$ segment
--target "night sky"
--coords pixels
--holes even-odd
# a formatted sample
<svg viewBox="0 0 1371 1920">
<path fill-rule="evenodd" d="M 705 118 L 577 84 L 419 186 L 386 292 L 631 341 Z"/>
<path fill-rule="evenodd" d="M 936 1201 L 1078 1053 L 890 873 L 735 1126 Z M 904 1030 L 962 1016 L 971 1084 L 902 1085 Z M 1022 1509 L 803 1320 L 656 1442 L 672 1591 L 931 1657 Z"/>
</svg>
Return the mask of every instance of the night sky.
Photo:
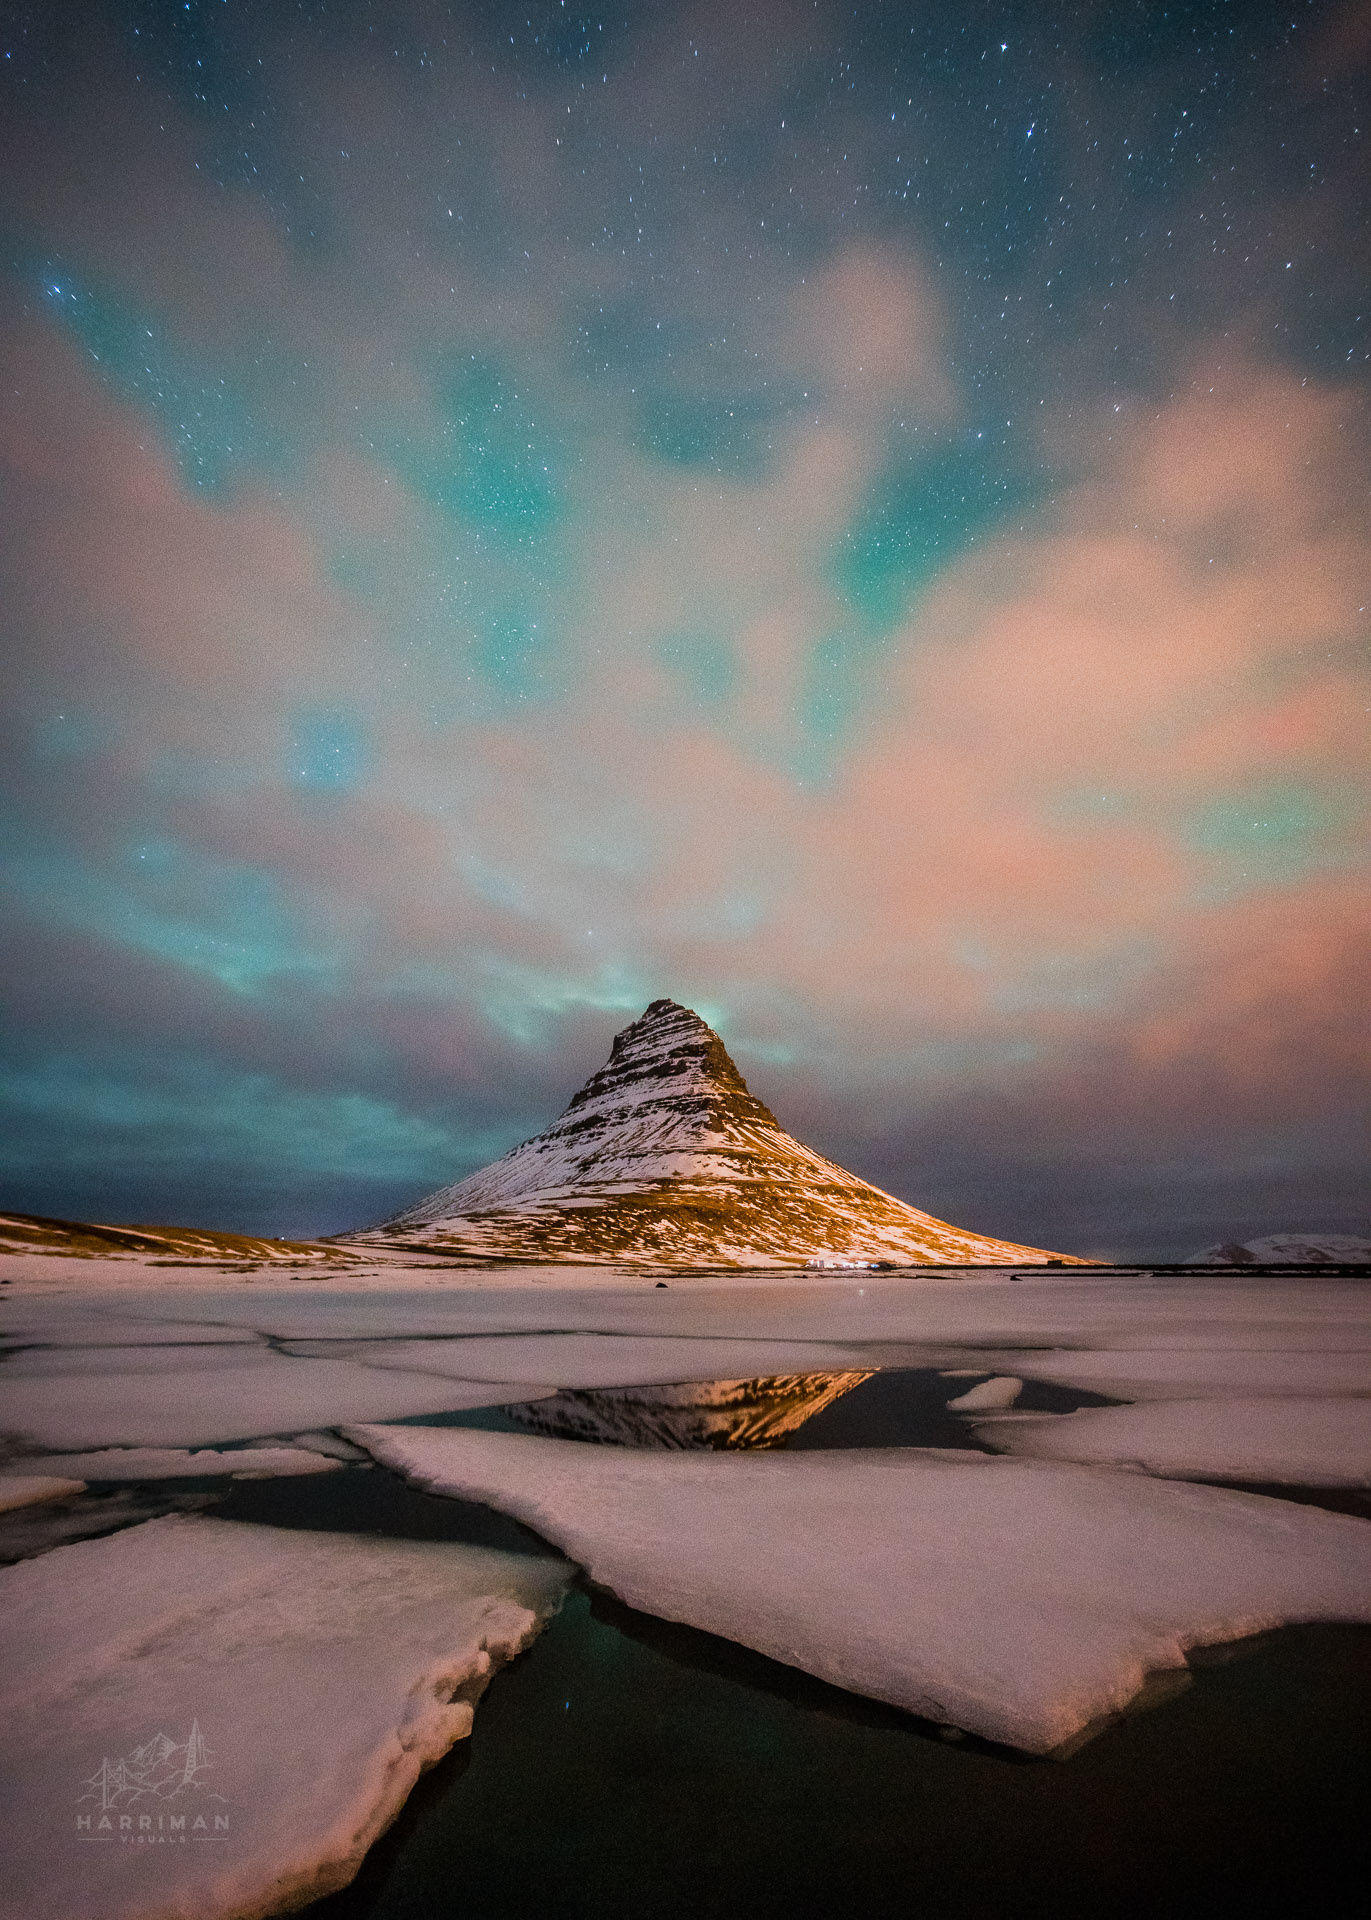
<svg viewBox="0 0 1371 1920">
<path fill-rule="evenodd" d="M 699 1009 L 791 1131 L 899 1195 L 968 1226 L 1074 1252 L 1163 1255 L 1282 1227 L 1366 1230 L 1368 715 L 1371 8 L 1363 4 L 669 4 L 0 2 L 0 1204 L 45 1213 L 307 1232 L 365 1222 L 480 1165 L 549 1121 L 627 1021 L 664 993 Z"/>
</svg>

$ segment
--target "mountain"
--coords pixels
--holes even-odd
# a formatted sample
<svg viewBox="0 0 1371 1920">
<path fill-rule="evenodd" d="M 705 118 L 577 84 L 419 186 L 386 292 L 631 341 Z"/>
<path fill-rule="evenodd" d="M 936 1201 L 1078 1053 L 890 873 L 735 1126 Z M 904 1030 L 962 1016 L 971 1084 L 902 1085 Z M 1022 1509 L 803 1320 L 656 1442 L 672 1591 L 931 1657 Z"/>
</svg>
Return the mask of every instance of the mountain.
<svg viewBox="0 0 1371 1920">
<path fill-rule="evenodd" d="M 374 1228 L 339 1237 L 347 1244 L 441 1251 L 467 1258 L 724 1267 L 793 1266 L 819 1256 L 889 1260 L 901 1264 L 1022 1264 L 1066 1258 L 981 1236 L 943 1223 L 866 1183 L 793 1139 L 748 1088 L 717 1034 L 691 1010 L 662 998 L 616 1037 L 607 1064 L 583 1086 L 554 1125 L 490 1165 Z"/>
<path fill-rule="evenodd" d="M 8 1212 L 0 1213 L 0 1256 L 47 1256 L 90 1262 L 93 1268 L 105 1268 L 113 1261 L 164 1268 L 205 1267 L 227 1272 L 260 1270 L 267 1267 L 337 1269 L 356 1263 L 356 1257 L 328 1241 L 290 1241 L 198 1228 L 82 1222 Z"/>
<path fill-rule="evenodd" d="M 552 1396 L 504 1409 L 514 1425 L 544 1435 L 632 1446 L 680 1449 L 738 1450 L 774 1446 L 828 1405 L 872 1376 L 862 1370 L 628 1388 L 564 1389 Z"/>
<path fill-rule="evenodd" d="M 1339 1266 L 1371 1266 L 1371 1239 L 1362 1236 L 1332 1233 L 1288 1232 L 1253 1239 L 1245 1243 L 1228 1243 L 1208 1248 L 1189 1257 L 1187 1265 L 1218 1267 L 1334 1265 Z"/>
</svg>

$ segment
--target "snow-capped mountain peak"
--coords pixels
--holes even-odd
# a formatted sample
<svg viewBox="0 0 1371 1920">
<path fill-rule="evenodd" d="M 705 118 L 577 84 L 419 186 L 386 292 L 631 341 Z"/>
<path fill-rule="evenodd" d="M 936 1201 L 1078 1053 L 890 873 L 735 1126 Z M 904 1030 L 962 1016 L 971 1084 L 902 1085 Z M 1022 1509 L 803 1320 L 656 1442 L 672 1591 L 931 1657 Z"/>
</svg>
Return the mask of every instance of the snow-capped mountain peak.
<svg viewBox="0 0 1371 1920">
<path fill-rule="evenodd" d="M 573 1097 L 556 1128 L 596 1119 L 659 1118 L 679 1140 L 728 1137 L 730 1128 L 749 1123 L 774 1128 L 779 1125 L 768 1109 L 751 1094 L 718 1035 L 693 1011 L 665 998 L 652 1002 L 641 1017 L 615 1036 L 608 1062 Z"/>
<path fill-rule="evenodd" d="M 427 1246 L 470 1257 L 691 1265 L 792 1265 L 822 1254 L 924 1263 L 1045 1261 L 1048 1255 L 949 1227 L 858 1179 L 792 1138 L 748 1088 L 719 1036 L 692 1010 L 661 998 L 616 1036 L 607 1063 L 583 1085 L 554 1124 L 492 1164 L 349 1241 Z"/>
</svg>

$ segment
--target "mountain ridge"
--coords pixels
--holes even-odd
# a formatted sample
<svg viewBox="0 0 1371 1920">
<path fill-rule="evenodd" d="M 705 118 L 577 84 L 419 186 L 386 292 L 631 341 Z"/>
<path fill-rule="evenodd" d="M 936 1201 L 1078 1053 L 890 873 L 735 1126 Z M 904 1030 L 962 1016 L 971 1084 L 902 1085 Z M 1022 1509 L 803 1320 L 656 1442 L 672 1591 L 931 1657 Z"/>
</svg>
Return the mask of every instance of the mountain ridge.
<svg viewBox="0 0 1371 1920">
<path fill-rule="evenodd" d="M 1229 1267 L 1238 1268 L 1268 1264 L 1291 1265 L 1365 1265 L 1371 1262 L 1371 1236 L 1307 1231 L 1288 1231 L 1251 1238 L 1245 1242 L 1231 1242 L 1214 1245 L 1189 1256 L 1185 1264 L 1202 1267 Z"/>
<path fill-rule="evenodd" d="M 749 1088 L 718 1035 L 692 1010 L 661 998 L 615 1037 L 607 1063 L 585 1082 L 552 1125 L 487 1166 L 372 1228 L 337 1237 L 345 1244 L 419 1248 L 475 1258 L 687 1266 L 794 1266 L 812 1258 L 882 1259 L 901 1264 L 1080 1264 L 1071 1258 L 957 1229 L 874 1187 L 794 1139 Z"/>
</svg>

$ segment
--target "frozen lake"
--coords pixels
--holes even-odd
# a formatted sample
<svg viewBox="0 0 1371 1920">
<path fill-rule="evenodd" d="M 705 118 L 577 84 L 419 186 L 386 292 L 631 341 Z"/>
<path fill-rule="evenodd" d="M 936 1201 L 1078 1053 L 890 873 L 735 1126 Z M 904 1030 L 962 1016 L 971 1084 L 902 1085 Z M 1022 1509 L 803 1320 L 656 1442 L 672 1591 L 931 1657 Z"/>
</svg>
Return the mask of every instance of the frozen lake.
<svg viewBox="0 0 1371 1920">
<path fill-rule="evenodd" d="M 555 1913 L 699 1912 L 860 1902 L 876 1913 L 981 1900 L 996 1910 L 1176 1910 L 1223 1874 L 1255 1904 L 1312 1895 L 1359 1859 L 1371 1667 L 1371 1290 L 1358 1280 L 1037 1273 L 672 1281 L 669 1287 L 559 1284 L 328 1290 L 313 1284 L 21 1292 L 4 1300 L 3 1416 L 15 1510 L 0 1517 L 7 1572 L 13 1786 L 42 1840 L 3 1911 L 141 1916 L 175 1887 L 197 1915 L 234 1914 L 275 1884 L 283 1904 L 361 1876 L 319 1915 L 446 1913 L 458 1881 L 480 1914 Z M 53 1845 L 72 1817 L 66 1780 L 147 1735 L 136 1701 L 175 1728 L 211 1713 L 210 1747 L 238 1795 L 231 1848 L 120 1859 Z M 291 1764 L 316 1773 L 307 1795 L 268 1735 L 285 1687 L 301 1728 Z"/>
<path fill-rule="evenodd" d="M 1224 1666 L 1200 1667 L 1182 1695 L 1111 1728 L 1067 1762 L 1026 1761 L 938 1738 L 932 1731 L 722 1642 L 575 1593 L 540 1640 L 490 1690 L 472 1736 L 435 1769 L 349 1891 L 312 1909 L 311 1920 L 425 1920 L 459 1911 L 491 1920 L 524 1920 L 531 1912 L 569 1916 L 799 1915 L 841 1910 L 869 1914 L 1178 1915 L 1214 1909 L 1261 1914 L 1343 1910 L 1344 1888 L 1364 1884 L 1370 1862 L 1364 1809 L 1371 1780 L 1371 1632 L 1348 1627 L 1290 1628 Z"/>
<path fill-rule="evenodd" d="M 310 1908 L 310 1920 L 425 1920 L 451 1912 L 456 1878 L 463 1908 L 488 1920 L 522 1920 L 532 1910 L 561 1915 L 797 1914 L 852 1905 L 873 1915 L 958 1912 L 1184 1914 L 1219 1899 L 1256 1914 L 1338 1906 L 1339 1889 L 1371 1868 L 1364 1810 L 1371 1779 L 1371 1629 L 1291 1627 L 1197 1659 L 1182 1680 L 1064 1761 L 1026 1761 L 836 1690 L 734 1645 L 576 1590 L 543 1635 L 490 1689 L 472 1732 L 422 1783 L 351 1888 Z M 250 1483 L 236 1487 L 222 1510 L 276 1523 L 406 1527 L 418 1534 L 534 1549 L 534 1539 L 485 1510 L 417 1493 L 373 1472 L 308 1484 Z"/>
</svg>

